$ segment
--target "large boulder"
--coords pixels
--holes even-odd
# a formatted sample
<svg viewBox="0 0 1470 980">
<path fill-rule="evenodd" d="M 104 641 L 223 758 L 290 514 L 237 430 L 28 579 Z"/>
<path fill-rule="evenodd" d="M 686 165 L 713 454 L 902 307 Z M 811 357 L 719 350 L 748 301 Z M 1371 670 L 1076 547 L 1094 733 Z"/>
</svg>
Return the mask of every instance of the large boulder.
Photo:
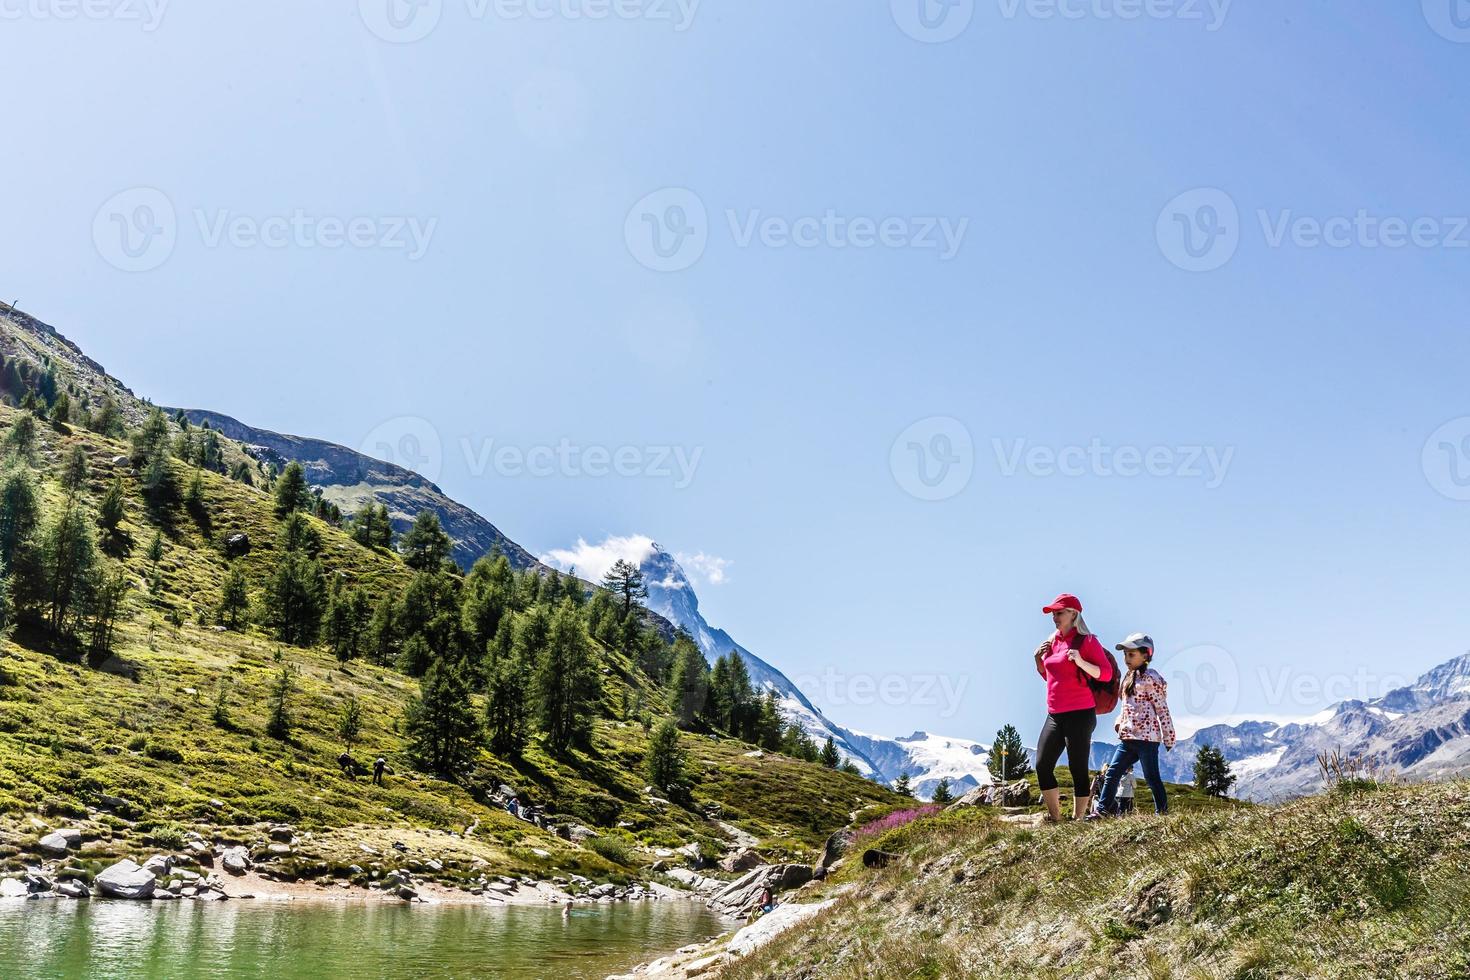
<svg viewBox="0 0 1470 980">
<path fill-rule="evenodd" d="M 64 856 L 70 851 L 80 848 L 82 837 L 81 831 L 76 829 L 64 829 L 55 831 L 44 836 L 38 841 L 38 846 L 41 851 L 52 856 Z"/>
<path fill-rule="evenodd" d="M 24 882 L 17 878 L 5 878 L 0 880 L 0 898 L 25 898 L 29 891 Z"/>
<path fill-rule="evenodd" d="M 112 897 L 131 899 L 145 899 L 151 897 L 155 889 L 156 879 L 154 874 L 130 860 L 125 859 L 116 863 L 97 875 L 93 882 L 101 894 Z"/>
<path fill-rule="evenodd" d="M 225 552 L 227 556 L 234 557 L 246 554 L 251 550 L 252 545 L 248 534 L 241 532 L 229 536 L 225 543 Z"/>
<path fill-rule="evenodd" d="M 830 835 L 824 846 L 822 855 L 815 869 L 823 875 L 832 868 L 835 863 L 846 854 L 856 836 L 855 832 L 851 829 L 839 829 Z"/>
<path fill-rule="evenodd" d="M 758 852 L 751 848 L 744 848 L 732 852 L 724 857 L 720 862 L 720 868 L 726 872 L 742 872 L 752 870 L 762 864 L 762 859 Z"/>
<path fill-rule="evenodd" d="M 756 907 L 763 891 L 768 888 L 774 893 L 806 884 L 812 877 L 812 869 L 806 865 L 787 864 L 763 866 L 755 869 L 711 895 L 707 902 L 710 908 L 719 913 L 734 916 L 745 916 Z"/>
<path fill-rule="evenodd" d="M 252 863 L 248 849 L 243 846 L 236 846 L 225 849 L 221 855 L 221 863 L 224 870 L 234 875 L 243 875 L 251 868 Z"/>
</svg>

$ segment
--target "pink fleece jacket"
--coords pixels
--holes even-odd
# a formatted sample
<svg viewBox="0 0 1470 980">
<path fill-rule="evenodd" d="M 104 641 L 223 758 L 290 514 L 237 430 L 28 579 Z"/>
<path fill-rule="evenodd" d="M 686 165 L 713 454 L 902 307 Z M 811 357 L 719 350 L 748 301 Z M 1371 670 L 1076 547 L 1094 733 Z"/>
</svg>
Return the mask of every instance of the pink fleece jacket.
<svg viewBox="0 0 1470 980">
<path fill-rule="evenodd" d="M 1065 636 L 1053 636 L 1050 653 L 1044 657 L 1047 687 L 1047 708 L 1050 713 L 1059 713 L 1096 707 L 1096 700 L 1080 668 L 1071 662 L 1067 655 L 1076 645 L 1078 636 L 1074 628 Z M 1094 635 L 1087 635 L 1080 651 L 1081 658 L 1102 668 L 1098 681 L 1106 682 L 1112 679 L 1112 668 L 1102 644 Z"/>
</svg>

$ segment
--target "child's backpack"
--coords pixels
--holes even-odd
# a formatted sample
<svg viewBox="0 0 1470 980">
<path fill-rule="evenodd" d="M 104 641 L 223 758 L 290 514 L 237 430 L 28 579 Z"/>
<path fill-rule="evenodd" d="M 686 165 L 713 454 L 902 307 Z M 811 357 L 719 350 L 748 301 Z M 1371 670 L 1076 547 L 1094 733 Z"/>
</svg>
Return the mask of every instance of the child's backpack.
<svg viewBox="0 0 1470 980">
<path fill-rule="evenodd" d="M 1096 711 L 1099 716 L 1110 714 L 1117 709 L 1121 688 L 1119 666 L 1113 653 L 1099 640 L 1111 669 L 1110 680 L 1105 682 L 1096 680 L 1078 667 L 1079 674 L 1093 693 L 1096 703 Z"/>
</svg>

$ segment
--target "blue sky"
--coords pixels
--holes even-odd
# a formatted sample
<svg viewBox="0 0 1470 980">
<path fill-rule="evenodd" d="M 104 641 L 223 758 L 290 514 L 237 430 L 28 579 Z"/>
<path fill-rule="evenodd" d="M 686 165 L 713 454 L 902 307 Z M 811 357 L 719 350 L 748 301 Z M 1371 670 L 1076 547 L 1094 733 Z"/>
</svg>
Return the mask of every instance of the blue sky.
<svg viewBox="0 0 1470 980">
<path fill-rule="evenodd" d="M 1193 715 L 1303 716 L 1342 696 L 1372 696 L 1470 647 L 1463 603 L 1470 467 L 1464 165 L 1470 33 L 1440 0 L 1343 10 L 1323 3 L 959 2 L 864 3 L 443 0 L 386 17 L 386 1 L 217 5 L 31 0 L 5 5 L 0 77 L 9 139 L 0 163 L 10 233 L 0 241 L 4 297 L 58 327 L 143 395 L 348 444 L 405 448 L 450 491 L 535 552 L 641 533 L 725 573 L 699 587 L 707 617 L 794 677 L 827 677 L 816 697 L 836 720 L 873 732 L 931 730 L 986 740 L 1004 720 L 1034 732 L 1044 711 L 1028 654 L 1047 629 L 1039 606 L 1063 589 L 1083 596 L 1092 626 L 1110 640 L 1146 629 L 1196 692 Z M 865 697 L 861 678 L 889 682 L 890 698 Z"/>
</svg>

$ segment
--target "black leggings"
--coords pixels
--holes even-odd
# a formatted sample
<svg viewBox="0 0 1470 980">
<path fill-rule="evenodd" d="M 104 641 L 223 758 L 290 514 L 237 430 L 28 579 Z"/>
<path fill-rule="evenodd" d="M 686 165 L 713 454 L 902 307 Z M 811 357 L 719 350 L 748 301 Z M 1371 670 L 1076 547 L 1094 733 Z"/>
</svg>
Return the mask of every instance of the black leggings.
<svg viewBox="0 0 1470 980">
<path fill-rule="evenodd" d="M 1049 713 L 1039 738 L 1037 752 L 1037 773 L 1040 790 L 1056 789 L 1058 785 L 1054 770 L 1065 747 L 1074 788 L 1074 797 L 1090 794 L 1089 769 L 1091 737 L 1095 729 L 1097 716 L 1094 707 L 1059 713 Z"/>
</svg>

